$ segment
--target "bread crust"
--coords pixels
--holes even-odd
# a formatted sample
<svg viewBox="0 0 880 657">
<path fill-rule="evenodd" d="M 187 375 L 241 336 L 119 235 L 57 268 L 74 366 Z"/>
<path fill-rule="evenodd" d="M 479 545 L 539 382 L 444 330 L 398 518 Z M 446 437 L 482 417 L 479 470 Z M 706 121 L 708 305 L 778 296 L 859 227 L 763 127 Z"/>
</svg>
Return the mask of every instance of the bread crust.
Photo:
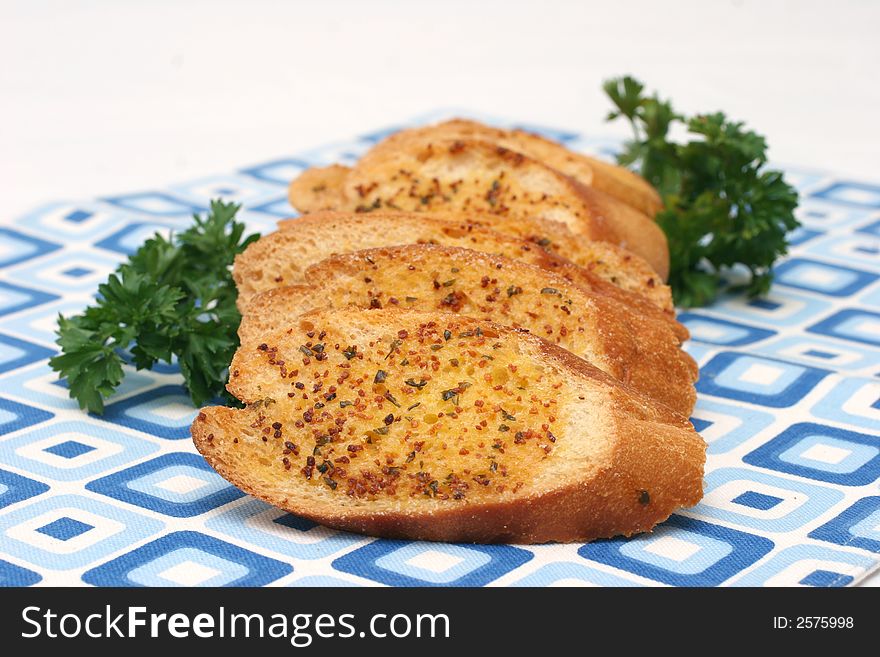
<svg viewBox="0 0 880 657">
<path fill-rule="evenodd" d="M 291 182 L 288 188 L 288 200 L 293 207 L 304 213 L 335 209 L 345 204 L 343 193 L 345 181 L 352 169 L 343 165 L 334 164 L 324 167 L 314 167 L 307 169 Z"/>
<path fill-rule="evenodd" d="M 570 346 L 574 344 L 594 349 L 602 358 L 594 363 L 620 380 L 683 413 L 690 413 L 697 397 L 692 383 L 698 378 L 698 368 L 694 360 L 679 348 L 679 341 L 666 322 L 641 315 L 611 298 L 584 290 L 555 274 L 524 263 L 467 249 L 423 244 L 380 248 L 331 257 L 308 268 L 304 285 L 279 288 L 256 295 L 250 300 L 239 330 L 242 344 L 250 342 L 266 330 L 266 321 L 286 321 L 307 309 L 331 304 L 333 294 L 341 294 L 360 307 L 377 307 L 369 301 L 374 291 L 385 294 L 384 300 L 425 284 L 427 272 L 453 266 L 476 277 L 483 272 L 504 276 L 501 281 L 515 281 L 537 302 L 544 303 L 544 294 L 530 294 L 546 288 L 562 298 L 576 299 L 573 315 L 545 307 L 542 315 L 522 316 L 522 307 L 510 315 L 506 308 L 508 296 L 503 293 L 491 302 L 479 300 L 486 295 L 481 286 L 464 282 L 465 273 L 459 276 L 464 301 L 461 307 L 439 305 L 441 309 L 544 331 Z M 446 288 L 435 282 L 434 289 L 414 301 L 411 307 L 423 310 L 437 308 L 436 300 L 457 289 L 456 285 Z M 376 268 L 383 266 L 401 270 L 388 285 L 397 286 L 389 290 L 377 282 L 382 274 Z M 592 333 L 582 333 L 581 318 L 594 322 Z M 357 289 L 347 287 L 349 279 L 356 280 L 365 277 Z M 514 298 L 519 304 L 525 296 L 518 294 Z M 345 286 L 334 291 L 335 284 Z"/>
<path fill-rule="evenodd" d="M 620 245 L 643 257 L 665 281 L 669 269 L 668 252 L 665 235 L 652 219 L 627 205 L 591 188 L 537 160 L 505 147 L 475 139 L 423 142 L 402 139 L 397 148 L 365 155 L 347 176 L 343 191 L 344 203 L 337 209 L 363 211 L 389 208 L 421 212 L 474 210 L 500 217 L 540 217 L 564 221 L 572 231 L 592 240 Z"/>
<path fill-rule="evenodd" d="M 635 292 L 621 288 L 601 276 L 531 242 L 502 234 L 464 220 L 451 221 L 447 218 L 438 219 L 413 213 L 366 214 L 331 212 L 320 212 L 289 222 L 287 228 L 263 236 L 235 258 L 233 276 L 239 290 L 238 307 L 244 313 L 251 296 L 266 290 L 305 282 L 305 268 L 331 255 L 378 247 L 422 243 L 458 246 L 507 257 L 537 266 L 560 275 L 589 292 L 613 299 L 647 316 L 666 322 L 682 343 L 690 337 L 686 327 L 676 321 L 668 296 L 663 295 L 659 281 L 653 286 L 644 285 Z M 632 273 L 611 268 L 619 277 L 630 277 Z"/>
<path fill-rule="evenodd" d="M 656 271 L 640 256 L 611 243 L 590 241 L 571 232 L 564 223 L 536 218 L 516 219 L 508 217 L 501 221 L 496 217 L 477 212 L 448 212 L 416 213 L 388 210 L 376 210 L 369 213 L 360 213 L 325 211 L 278 222 L 279 230 L 300 230 L 304 221 L 307 226 L 314 222 L 346 220 L 411 220 L 416 217 L 429 224 L 441 222 L 445 225 L 454 225 L 465 231 L 478 229 L 525 241 L 575 264 L 626 290 L 647 297 L 660 309 L 670 314 L 674 313 L 671 291 L 658 276 Z"/>
<path fill-rule="evenodd" d="M 584 541 L 648 531 L 679 508 L 693 506 L 702 496 L 702 479 L 706 445 L 685 418 L 629 389 L 574 355 L 540 338 L 486 322 L 475 322 L 500 334 L 532 345 L 537 357 L 569 373 L 570 377 L 607 390 L 607 406 L 614 419 L 615 442 L 609 461 L 592 478 L 570 483 L 542 493 L 497 503 L 461 503 L 452 508 L 422 512 L 372 512 L 368 510 L 308 507 L 297 503 L 292 490 L 290 495 L 257 489 L 246 477 L 223 461 L 220 435 L 236 435 L 236 415 L 248 411 L 219 407 L 204 409 L 192 426 L 192 436 L 197 449 L 222 476 L 246 492 L 280 508 L 332 528 L 390 538 L 481 543 L 531 543 Z M 383 311 L 398 314 L 404 311 Z"/>
<path fill-rule="evenodd" d="M 527 131 L 518 129 L 504 130 L 471 120 L 457 118 L 431 125 L 407 129 L 393 134 L 372 148 L 365 157 L 379 155 L 384 151 L 392 150 L 407 142 L 426 142 L 451 139 L 475 139 L 489 142 L 522 153 L 540 161 L 583 184 L 606 194 L 653 218 L 662 207 L 662 202 L 656 190 L 639 175 L 623 167 L 572 151 L 559 143 Z"/>
</svg>

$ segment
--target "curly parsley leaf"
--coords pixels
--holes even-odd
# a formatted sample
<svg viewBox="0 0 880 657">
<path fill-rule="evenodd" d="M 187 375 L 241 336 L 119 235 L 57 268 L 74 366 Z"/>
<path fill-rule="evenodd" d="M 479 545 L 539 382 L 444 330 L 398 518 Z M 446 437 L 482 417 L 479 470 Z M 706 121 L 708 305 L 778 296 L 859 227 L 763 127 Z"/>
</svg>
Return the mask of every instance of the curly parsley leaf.
<svg viewBox="0 0 880 657">
<path fill-rule="evenodd" d="M 633 135 L 618 158 L 621 164 L 639 169 L 641 174 L 658 189 L 664 204 L 656 219 L 668 237 L 671 262 L 669 281 L 677 304 L 686 307 L 705 305 L 713 300 L 719 292 L 722 270 L 738 264 L 749 271 L 749 280 L 743 287 L 750 296 L 764 295 L 772 284 L 772 264 L 787 251 L 787 233 L 800 225 L 793 215 L 798 202 L 797 192 L 786 183 L 781 172 L 766 168 L 766 142 L 762 136 L 745 128 L 743 123 L 731 121 L 722 113 L 685 117 L 676 113 L 669 102 L 645 94 L 641 83 L 628 76 L 607 81 L 603 88 L 617 109 L 608 115 L 608 121 L 624 117 L 632 125 Z M 668 133 L 676 126 L 683 127 L 691 138 L 684 143 L 674 141 Z"/>
<path fill-rule="evenodd" d="M 77 316 L 58 319 L 57 342 L 62 352 L 50 360 L 50 366 L 68 381 L 70 396 L 79 402 L 80 407 L 95 413 L 103 413 L 104 402 L 122 383 L 126 351 L 137 369 L 151 369 L 157 362 L 171 362 L 175 356 L 193 401 L 197 406 L 219 395 L 232 402 L 225 390 L 227 368 L 238 345 L 237 329 L 241 319 L 235 304 L 237 295 L 231 272 L 234 257 L 259 236 L 255 234 L 244 237 L 245 225 L 234 220 L 240 205 L 215 200 L 205 218 L 194 214 L 194 225 L 184 231 L 167 237 L 157 234 L 148 240 L 98 288 L 97 302 Z"/>
</svg>

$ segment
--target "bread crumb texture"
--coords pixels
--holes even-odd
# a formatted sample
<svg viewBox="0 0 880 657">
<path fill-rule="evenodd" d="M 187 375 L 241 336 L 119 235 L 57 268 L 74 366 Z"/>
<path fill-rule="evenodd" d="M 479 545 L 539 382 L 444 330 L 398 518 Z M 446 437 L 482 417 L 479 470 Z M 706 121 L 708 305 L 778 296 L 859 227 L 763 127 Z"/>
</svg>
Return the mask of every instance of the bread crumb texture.
<svg viewBox="0 0 880 657">
<path fill-rule="evenodd" d="M 248 405 L 245 409 L 205 407 L 193 422 L 192 433 L 197 448 L 220 474 L 245 491 L 274 505 L 332 527 L 382 536 L 430 540 L 492 542 L 534 542 L 582 540 L 648 530 L 678 507 L 694 504 L 700 497 L 705 445 L 685 418 L 635 392 L 565 350 L 531 334 L 487 322 L 445 313 L 350 309 L 309 312 L 264 335 L 261 341 L 245 341 L 231 364 L 229 391 Z"/>
<path fill-rule="evenodd" d="M 348 333 L 304 318 L 281 339 L 253 346 L 247 360 L 256 359 L 273 371 L 272 379 L 261 379 L 260 393 L 267 395 L 253 404 L 253 417 L 239 450 L 250 460 L 254 440 L 262 444 L 260 465 L 276 471 L 272 476 L 296 477 L 325 494 L 368 500 L 381 496 L 394 499 L 423 498 L 447 500 L 480 499 L 519 492 L 532 480 L 535 470 L 547 468 L 559 442 L 553 428 L 566 424 L 554 394 L 563 384 L 556 372 L 526 359 L 494 338 L 499 336 L 479 328 L 463 330 L 454 319 L 395 330 L 377 340 Z"/>
</svg>

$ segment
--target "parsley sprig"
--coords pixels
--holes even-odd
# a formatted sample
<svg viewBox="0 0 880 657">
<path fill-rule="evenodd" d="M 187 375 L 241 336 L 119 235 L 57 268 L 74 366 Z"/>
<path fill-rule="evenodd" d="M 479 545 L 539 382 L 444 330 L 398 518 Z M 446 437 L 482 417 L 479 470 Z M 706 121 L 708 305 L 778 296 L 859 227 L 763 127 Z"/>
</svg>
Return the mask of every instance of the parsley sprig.
<svg viewBox="0 0 880 657">
<path fill-rule="evenodd" d="M 685 307 L 705 305 L 718 295 L 723 269 L 739 264 L 745 266 L 751 275 L 743 287 L 750 296 L 766 294 L 772 282 L 772 264 L 787 251 L 786 234 L 800 225 L 793 214 L 798 202 L 797 192 L 786 183 L 781 172 L 765 168 L 767 144 L 762 136 L 744 128 L 744 123 L 731 121 L 721 112 L 687 118 L 675 112 L 669 101 L 645 94 L 641 83 L 629 76 L 606 81 L 603 89 L 617 108 L 608 115 L 608 121 L 624 116 L 632 125 L 634 136 L 618 159 L 621 164 L 636 167 L 660 192 L 664 206 L 657 216 L 658 223 L 668 236 L 671 264 L 669 281 L 677 304 Z M 693 138 L 683 144 L 672 141 L 669 132 L 681 124 Z"/>
<path fill-rule="evenodd" d="M 148 240 L 99 287 L 96 303 L 77 316 L 58 319 L 57 341 L 62 353 L 49 360 L 50 367 L 68 381 L 70 396 L 76 399 L 81 407 L 95 413 L 103 413 L 105 401 L 123 381 L 126 350 L 137 369 L 150 369 L 158 362 L 171 362 L 175 356 L 194 404 L 199 405 L 220 395 L 232 401 L 225 389 L 227 368 L 239 343 L 237 331 L 241 318 L 235 304 L 237 295 L 231 272 L 234 257 L 259 236 L 255 234 L 244 237 L 245 225 L 234 220 L 241 205 L 211 201 L 210 211 L 205 218 L 194 215 L 195 224 L 183 232 L 166 237 L 158 233 Z"/>
</svg>

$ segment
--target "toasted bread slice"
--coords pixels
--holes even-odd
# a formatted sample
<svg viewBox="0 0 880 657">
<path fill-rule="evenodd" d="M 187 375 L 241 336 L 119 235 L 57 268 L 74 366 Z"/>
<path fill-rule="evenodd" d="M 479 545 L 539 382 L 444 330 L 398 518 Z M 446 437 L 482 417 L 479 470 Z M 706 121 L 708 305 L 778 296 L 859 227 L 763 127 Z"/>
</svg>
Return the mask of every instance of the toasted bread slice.
<svg viewBox="0 0 880 657">
<path fill-rule="evenodd" d="M 679 348 L 679 341 L 667 324 L 634 311 L 614 299 L 582 288 L 552 272 L 514 260 L 465 249 L 430 245 L 410 245 L 367 250 L 332 257 L 305 270 L 305 285 L 278 288 L 252 297 L 239 329 L 242 344 L 249 344 L 265 334 L 280 329 L 305 310 L 329 306 L 343 311 L 348 305 L 369 308 L 398 307 L 424 311 L 447 311 L 485 319 L 509 326 L 526 329 L 565 348 L 638 391 L 664 403 L 677 412 L 687 415 L 693 408 L 696 396 L 693 384 L 699 371 L 693 359 Z"/>
<path fill-rule="evenodd" d="M 464 141 L 439 141 L 426 144 L 411 140 L 378 156 L 364 157 L 364 164 L 358 163 L 347 177 L 344 189 L 345 206 L 338 209 L 361 211 L 388 209 L 423 212 L 442 211 L 479 211 L 493 216 L 523 218 L 537 217 L 565 223 L 572 231 L 594 241 L 612 242 L 630 250 L 644 258 L 664 280 L 668 273 L 668 249 L 665 234 L 654 221 L 631 207 L 577 181 L 534 159 L 488 142 L 468 140 Z"/>
<path fill-rule="evenodd" d="M 520 130 L 502 130 L 470 120 L 455 119 L 438 124 L 405 130 L 393 134 L 375 146 L 365 157 L 369 157 L 397 147 L 404 141 L 429 142 L 433 140 L 464 139 L 476 139 L 493 143 L 527 155 L 548 165 L 586 185 L 603 192 L 653 218 L 662 207 L 662 202 L 658 193 L 647 181 L 626 168 L 572 151 L 557 142 Z M 332 203 L 340 201 L 338 196 L 328 204 L 326 190 L 336 189 L 336 194 L 341 194 L 346 167 L 337 166 L 313 170 L 290 191 L 291 202 L 303 213 L 340 206 Z M 313 194 L 314 187 L 319 188 L 324 194 Z"/>
<path fill-rule="evenodd" d="M 494 254 L 529 263 L 557 273 L 583 288 L 615 299 L 637 311 L 667 322 L 681 340 L 686 340 L 689 334 L 684 326 L 675 321 L 672 309 L 660 310 L 651 298 L 625 291 L 598 276 L 531 242 L 501 234 L 486 228 L 465 222 L 450 222 L 412 213 L 354 214 L 319 212 L 291 222 L 292 230 L 281 230 L 264 236 L 236 257 L 233 275 L 239 290 L 238 304 L 243 313 L 250 297 L 260 291 L 304 282 L 304 272 L 307 267 L 335 254 L 393 245 L 428 243 L 462 247 Z"/>
<path fill-rule="evenodd" d="M 535 336 L 469 318 L 449 314 L 351 310 L 311 313 L 290 321 L 287 328 L 263 336 L 261 343 L 242 345 L 232 362 L 230 389 L 248 408 L 205 407 L 191 425 L 194 444 L 216 471 L 239 488 L 275 506 L 333 528 L 392 538 L 444 541 L 531 543 L 581 541 L 647 531 L 681 507 L 695 505 L 701 498 L 705 445 L 686 419 L 630 390 L 566 351 Z"/>
<path fill-rule="evenodd" d="M 429 143 L 434 141 L 475 139 L 492 143 L 529 156 L 575 179 L 582 184 L 599 190 L 653 218 L 663 205 L 658 193 L 648 182 L 628 169 L 591 157 L 571 151 L 559 143 L 522 130 L 506 130 L 495 128 L 472 120 L 454 119 L 437 124 L 409 129 L 392 134 L 372 148 L 364 157 L 359 165 L 367 162 L 369 158 L 382 157 L 384 153 L 395 149 L 407 142 Z"/>
<path fill-rule="evenodd" d="M 296 203 L 290 202 L 300 211 L 305 213 L 338 208 L 345 206 L 343 194 L 345 181 L 350 171 L 349 167 L 334 164 L 326 167 L 314 167 L 306 170 L 291 182 L 289 189 L 289 199 L 296 199 Z"/>
<path fill-rule="evenodd" d="M 625 249 L 606 242 L 594 242 L 571 232 L 566 225 L 556 221 L 533 218 L 514 218 L 475 212 L 457 213 L 432 212 L 416 214 L 429 224 L 436 224 L 436 220 L 452 222 L 463 229 L 468 226 L 479 227 L 528 241 L 581 267 L 620 288 L 649 298 L 655 305 L 668 313 L 674 311 L 670 287 L 664 284 L 657 274 L 645 260 Z M 395 211 L 376 210 L 369 213 L 337 213 L 332 216 L 361 217 L 380 217 L 392 220 L 404 219 L 411 225 L 412 214 Z M 279 229 L 313 231 L 312 225 L 299 223 L 311 217 L 300 217 L 279 222 Z M 346 235 L 334 234 L 333 240 L 346 240 Z M 371 248 L 385 244 L 365 244 L 361 248 Z M 338 252 L 354 250 L 346 248 Z M 312 248 L 317 248 L 317 241 Z"/>
</svg>

